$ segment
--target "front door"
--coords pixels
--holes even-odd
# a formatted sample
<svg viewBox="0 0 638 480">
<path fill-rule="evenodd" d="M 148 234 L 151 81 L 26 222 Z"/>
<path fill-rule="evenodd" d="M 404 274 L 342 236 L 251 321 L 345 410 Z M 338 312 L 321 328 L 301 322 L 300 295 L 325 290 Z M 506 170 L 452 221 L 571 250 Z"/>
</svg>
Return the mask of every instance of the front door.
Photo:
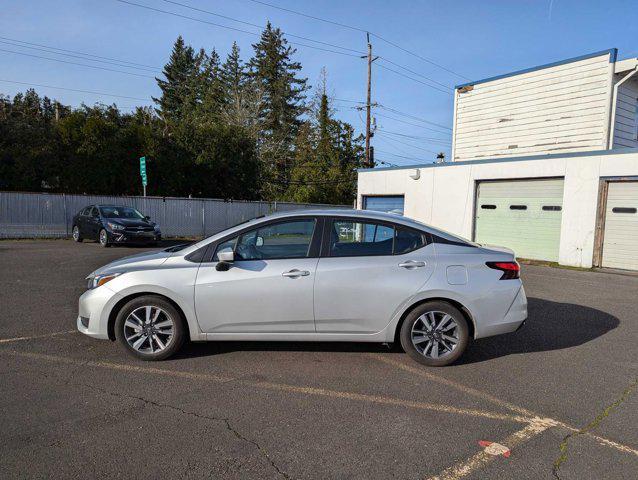
<svg viewBox="0 0 638 480">
<path fill-rule="evenodd" d="M 433 246 L 427 244 L 427 236 L 419 231 L 398 225 L 362 220 L 335 218 L 329 226 L 330 239 L 323 244 L 327 254 L 319 260 L 315 285 L 315 322 L 318 333 L 341 333 L 372 334 L 383 330 L 402 306 L 427 282 L 434 270 L 436 260 Z"/>
<path fill-rule="evenodd" d="M 317 218 L 303 217 L 265 224 L 218 243 L 211 261 L 202 263 L 198 272 L 195 288 L 195 306 L 200 328 L 207 333 L 287 333 L 314 332 L 313 288 L 318 260 L 318 239 L 321 234 Z M 227 271 L 217 269 L 217 252 L 229 250 L 234 252 L 234 261 Z"/>
</svg>

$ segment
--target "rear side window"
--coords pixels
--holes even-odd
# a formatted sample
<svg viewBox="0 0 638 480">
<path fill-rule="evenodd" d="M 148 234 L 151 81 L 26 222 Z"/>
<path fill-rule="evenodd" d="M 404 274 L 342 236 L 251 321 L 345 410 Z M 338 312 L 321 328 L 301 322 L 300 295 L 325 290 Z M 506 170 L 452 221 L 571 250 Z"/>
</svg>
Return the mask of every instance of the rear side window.
<svg viewBox="0 0 638 480">
<path fill-rule="evenodd" d="M 426 245 L 425 233 L 406 228 L 397 228 L 396 232 L 394 248 L 394 254 L 399 255 L 404 254 L 420 248 Z"/>
<path fill-rule="evenodd" d="M 88 216 L 91 208 L 90 206 L 86 207 L 79 213 L 84 216 Z"/>
<path fill-rule="evenodd" d="M 360 256 L 392 255 L 395 232 L 395 229 L 391 226 L 369 222 L 362 222 L 346 220 L 335 220 L 332 224 L 330 234 L 329 254 L 333 257 Z"/>
</svg>

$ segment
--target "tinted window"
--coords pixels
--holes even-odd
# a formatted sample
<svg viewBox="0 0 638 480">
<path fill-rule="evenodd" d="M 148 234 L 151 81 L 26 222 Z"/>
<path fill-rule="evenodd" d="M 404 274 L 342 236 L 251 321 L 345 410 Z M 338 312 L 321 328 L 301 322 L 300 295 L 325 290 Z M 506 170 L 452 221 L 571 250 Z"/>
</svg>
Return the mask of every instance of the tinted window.
<svg viewBox="0 0 638 480">
<path fill-rule="evenodd" d="M 344 220 L 337 220 L 332 223 L 330 243 L 330 256 L 338 257 L 343 256 L 391 255 L 393 250 L 394 227 L 368 222 L 359 222 Z"/>
<path fill-rule="evenodd" d="M 482 207 L 480 208 L 485 209 L 492 209 L 492 210 L 497 208 L 496 205 L 490 204 L 484 204 L 480 206 Z"/>
<path fill-rule="evenodd" d="M 88 216 L 91 209 L 91 207 L 89 206 L 87 207 L 86 207 L 81 211 L 81 215 L 86 216 Z"/>
<path fill-rule="evenodd" d="M 142 219 L 145 217 L 141 213 L 134 208 L 130 207 L 100 207 L 100 211 L 103 217 L 108 218 L 138 219 Z"/>
<path fill-rule="evenodd" d="M 98 212 L 97 208 L 93 207 L 91 207 L 89 214 L 92 217 L 96 217 L 98 216 Z"/>
<path fill-rule="evenodd" d="M 422 247 L 426 244 L 425 235 L 421 232 L 414 230 L 402 228 L 398 228 L 396 231 L 396 235 L 394 247 L 394 253 L 399 255 L 402 254 L 407 253 Z"/>
<path fill-rule="evenodd" d="M 638 209 L 631 207 L 615 207 L 611 209 L 613 213 L 618 213 L 633 214 L 637 213 Z"/>
<path fill-rule="evenodd" d="M 561 211 L 563 207 L 559 206 L 555 206 L 549 205 L 551 206 L 542 206 L 542 210 L 545 211 Z"/>
<path fill-rule="evenodd" d="M 303 258 L 308 256 L 316 220 L 306 219 L 268 225 L 242 234 L 237 240 L 235 247 L 235 260 L 252 260 L 286 258 Z M 230 240 L 218 246 L 218 251 L 229 246 Z"/>
<path fill-rule="evenodd" d="M 526 210 L 527 208 L 527 206 L 525 205 L 510 205 L 509 209 L 510 208 L 512 210 Z"/>
</svg>

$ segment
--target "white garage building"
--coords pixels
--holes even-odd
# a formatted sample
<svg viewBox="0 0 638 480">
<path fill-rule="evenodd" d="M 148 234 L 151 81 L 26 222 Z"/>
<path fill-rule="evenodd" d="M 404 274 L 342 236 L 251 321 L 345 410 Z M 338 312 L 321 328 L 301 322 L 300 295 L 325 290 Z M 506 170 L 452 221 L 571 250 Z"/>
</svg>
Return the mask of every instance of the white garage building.
<svg viewBox="0 0 638 480">
<path fill-rule="evenodd" d="M 557 262 L 561 264 L 587 268 L 593 266 L 638 270 L 638 59 L 616 61 L 616 50 L 601 52 L 455 87 L 453 162 L 361 170 L 358 179 L 358 207 L 400 213 L 481 243 L 504 245 L 514 249 L 519 257 Z"/>
</svg>

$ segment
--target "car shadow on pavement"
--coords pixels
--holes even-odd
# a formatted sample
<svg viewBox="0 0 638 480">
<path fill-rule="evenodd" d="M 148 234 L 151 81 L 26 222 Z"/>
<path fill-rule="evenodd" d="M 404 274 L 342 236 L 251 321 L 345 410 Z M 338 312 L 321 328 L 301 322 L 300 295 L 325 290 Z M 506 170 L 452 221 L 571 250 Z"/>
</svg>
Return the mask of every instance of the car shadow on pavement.
<svg viewBox="0 0 638 480">
<path fill-rule="evenodd" d="M 465 354 L 459 360 L 456 364 L 469 364 L 488 360 L 513 354 L 548 351 L 564 349 L 581 345 L 593 340 L 616 328 L 620 323 L 618 319 L 610 314 L 594 308 L 574 304 L 554 302 L 537 298 L 528 298 L 528 320 L 521 330 L 514 333 L 481 339 L 477 340 L 471 344 Z"/>
<path fill-rule="evenodd" d="M 218 342 L 190 342 L 178 353 L 174 357 L 175 359 L 225 354 L 233 352 L 273 352 L 277 351 L 286 352 L 342 352 L 383 353 L 401 352 L 400 348 L 391 347 L 378 343 L 344 342 L 304 342 L 282 341 L 220 341 Z"/>
<path fill-rule="evenodd" d="M 528 319 L 524 327 L 518 332 L 481 339 L 471 343 L 464 355 L 455 364 L 468 364 L 480 362 L 513 354 L 558 350 L 581 345 L 597 338 L 616 328 L 620 323 L 617 318 L 605 312 L 593 308 L 574 304 L 554 302 L 536 298 L 528 298 Z M 404 353 L 398 342 L 391 346 L 378 343 L 338 342 L 237 341 L 221 341 L 217 342 L 188 343 L 174 358 L 178 359 L 211 356 L 243 351 L 265 352 L 272 351 L 295 352 L 350 352 L 373 353 Z"/>
</svg>

